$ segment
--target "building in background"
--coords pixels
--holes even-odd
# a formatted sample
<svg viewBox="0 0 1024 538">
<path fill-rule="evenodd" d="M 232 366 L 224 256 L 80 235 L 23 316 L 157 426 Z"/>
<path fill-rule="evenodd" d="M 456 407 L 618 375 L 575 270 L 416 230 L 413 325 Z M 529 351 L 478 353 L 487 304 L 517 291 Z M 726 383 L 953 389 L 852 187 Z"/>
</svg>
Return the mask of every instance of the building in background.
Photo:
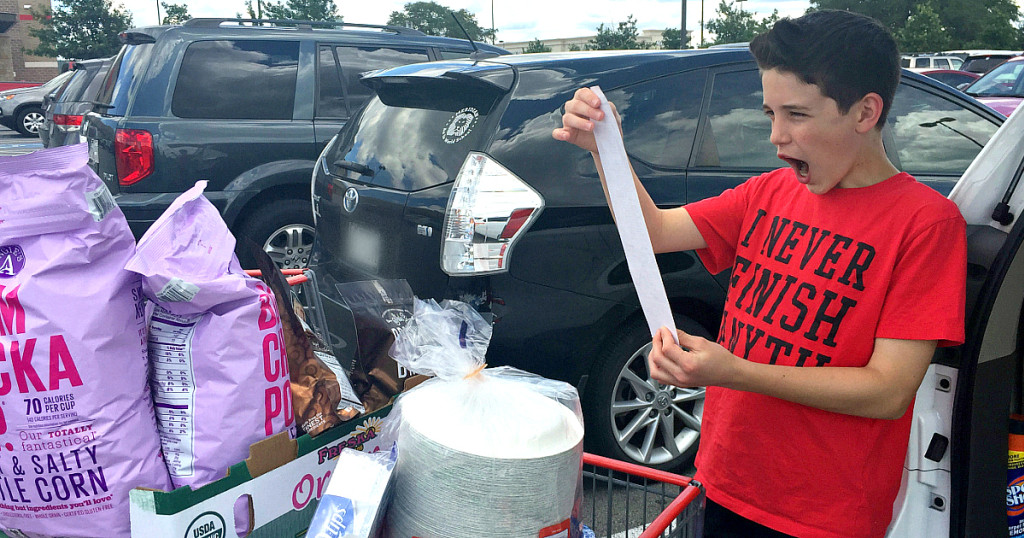
<svg viewBox="0 0 1024 538">
<path fill-rule="evenodd" d="M 588 36 L 565 38 L 557 38 L 540 40 L 543 45 L 550 47 L 552 52 L 564 52 L 572 50 L 585 50 L 588 43 L 596 38 L 596 34 Z M 636 40 L 641 43 L 652 43 L 656 44 L 661 42 L 663 30 L 649 29 L 645 30 L 641 30 Z M 513 53 L 523 53 L 533 40 L 522 42 L 509 42 L 499 41 L 495 44 Z M 687 31 L 687 35 L 692 38 L 692 31 Z"/>
<path fill-rule="evenodd" d="M 0 81 L 45 82 L 59 73 L 59 66 L 56 59 L 36 56 L 26 53 L 26 49 L 32 50 L 38 46 L 38 40 L 29 34 L 29 29 L 35 27 L 30 10 L 41 12 L 51 8 L 51 0 L 0 0 Z"/>
</svg>

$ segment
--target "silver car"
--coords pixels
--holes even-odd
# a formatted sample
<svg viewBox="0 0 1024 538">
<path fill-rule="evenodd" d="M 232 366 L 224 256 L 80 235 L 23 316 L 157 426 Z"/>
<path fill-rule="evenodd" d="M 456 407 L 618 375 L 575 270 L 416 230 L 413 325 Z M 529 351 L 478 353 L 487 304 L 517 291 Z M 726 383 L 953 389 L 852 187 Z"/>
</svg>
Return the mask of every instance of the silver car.
<svg viewBox="0 0 1024 538">
<path fill-rule="evenodd" d="M 59 88 L 74 74 L 71 70 L 58 75 L 42 85 L 29 88 L 21 88 L 0 92 L 0 125 L 17 131 L 25 136 L 37 137 L 44 120 L 44 112 L 42 106 L 44 97 L 51 92 Z"/>
</svg>

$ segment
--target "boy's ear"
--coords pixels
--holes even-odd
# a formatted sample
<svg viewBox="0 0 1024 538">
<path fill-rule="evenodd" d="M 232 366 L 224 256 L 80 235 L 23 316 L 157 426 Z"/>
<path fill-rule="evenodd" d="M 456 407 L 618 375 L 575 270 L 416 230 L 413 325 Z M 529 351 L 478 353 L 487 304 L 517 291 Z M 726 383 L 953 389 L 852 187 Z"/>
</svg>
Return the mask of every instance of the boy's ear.
<svg viewBox="0 0 1024 538">
<path fill-rule="evenodd" d="M 857 115 L 857 126 L 856 130 L 860 133 L 865 133 L 875 128 L 881 116 L 883 108 L 883 101 L 880 95 L 871 91 L 861 98 L 854 106 L 854 111 Z"/>
</svg>

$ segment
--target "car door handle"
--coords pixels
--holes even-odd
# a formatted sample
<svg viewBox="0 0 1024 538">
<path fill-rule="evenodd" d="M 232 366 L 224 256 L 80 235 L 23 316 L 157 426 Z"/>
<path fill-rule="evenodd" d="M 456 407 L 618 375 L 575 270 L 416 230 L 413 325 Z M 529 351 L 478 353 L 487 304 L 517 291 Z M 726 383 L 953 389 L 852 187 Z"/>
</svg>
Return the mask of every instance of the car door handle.
<svg viewBox="0 0 1024 538">
<path fill-rule="evenodd" d="M 334 162 L 335 166 L 358 173 L 358 174 L 370 177 L 374 177 L 374 171 L 368 167 L 362 164 L 345 160 L 339 160 Z"/>
</svg>

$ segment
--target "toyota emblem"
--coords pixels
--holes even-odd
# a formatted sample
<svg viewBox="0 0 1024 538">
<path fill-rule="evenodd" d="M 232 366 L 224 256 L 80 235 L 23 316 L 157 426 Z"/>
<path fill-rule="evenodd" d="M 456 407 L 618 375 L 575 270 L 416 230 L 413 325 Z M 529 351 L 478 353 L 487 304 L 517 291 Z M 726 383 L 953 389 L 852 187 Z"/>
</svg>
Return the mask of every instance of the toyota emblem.
<svg viewBox="0 0 1024 538">
<path fill-rule="evenodd" d="M 359 200 L 359 196 L 357 191 L 354 187 L 349 187 L 346 191 L 343 200 L 343 206 L 346 211 L 350 213 L 354 211 L 357 205 Z"/>
</svg>

